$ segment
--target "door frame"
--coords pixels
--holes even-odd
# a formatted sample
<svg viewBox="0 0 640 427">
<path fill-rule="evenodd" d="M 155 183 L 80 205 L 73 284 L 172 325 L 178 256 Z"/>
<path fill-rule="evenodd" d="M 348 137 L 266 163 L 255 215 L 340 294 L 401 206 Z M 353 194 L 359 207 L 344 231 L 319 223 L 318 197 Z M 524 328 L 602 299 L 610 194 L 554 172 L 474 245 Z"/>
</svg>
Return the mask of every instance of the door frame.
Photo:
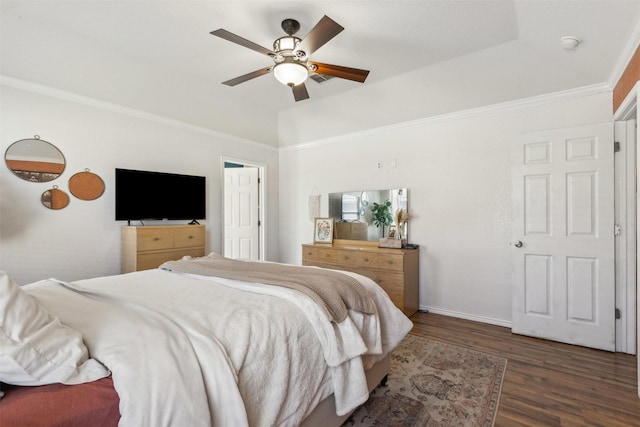
<svg viewBox="0 0 640 427">
<path fill-rule="evenodd" d="M 220 212 L 222 220 L 221 223 L 221 236 L 222 253 L 224 253 L 225 237 L 225 199 L 225 166 L 225 162 L 239 164 L 246 166 L 258 168 L 258 183 L 259 205 L 258 213 L 259 223 L 259 260 L 264 261 L 266 258 L 266 246 L 265 242 L 266 232 L 266 213 L 267 209 L 266 202 L 266 164 L 227 156 L 222 155 L 220 165 L 221 173 L 221 208 Z"/>
<path fill-rule="evenodd" d="M 637 332 L 640 328 L 640 295 L 637 290 L 637 285 L 640 280 L 640 271 L 637 267 L 637 242 L 640 241 L 638 222 L 640 218 L 640 202 L 631 184 L 635 181 L 635 187 L 640 188 L 636 171 L 640 165 L 640 150 L 637 150 L 637 132 L 633 129 L 629 129 L 627 123 L 618 123 L 633 120 L 637 123 L 638 101 L 637 93 L 640 83 L 637 83 L 614 114 L 616 138 L 621 144 L 622 159 L 615 165 L 621 165 L 625 169 L 623 174 L 616 173 L 616 177 L 620 177 L 620 191 L 616 190 L 616 205 L 628 207 L 620 219 L 616 218 L 622 229 L 620 252 L 620 256 L 616 261 L 616 306 L 622 310 L 622 317 L 616 328 L 616 351 L 632 354 L 640 354 L 640 341 L 636 337 Z M 625 265 L 624 269 L 618 269 L 618 261 Z M 640 386 L 640 358 L 638 362 L 639 382 Z"/>
<path fill-rule="evenodd" d="M 635 171 L 637 150 L 635 131 L 635 119 L 614 122 L 614 132 L 615 140 L 620 146 L 620 151 L 615 154 L 615 213 L 616 235 L 615 239 L 616 271 L 615 275 L 616 287 L 616 308 L 620 310 L 620 318 L 616 318 L 616 351 L 635 355 L 636 349 L 635 325 L 636 317 L 635 301 L 637 266 L 636 260 L 637 248 L 637 226 L 636 175 Z"/>
</svg>

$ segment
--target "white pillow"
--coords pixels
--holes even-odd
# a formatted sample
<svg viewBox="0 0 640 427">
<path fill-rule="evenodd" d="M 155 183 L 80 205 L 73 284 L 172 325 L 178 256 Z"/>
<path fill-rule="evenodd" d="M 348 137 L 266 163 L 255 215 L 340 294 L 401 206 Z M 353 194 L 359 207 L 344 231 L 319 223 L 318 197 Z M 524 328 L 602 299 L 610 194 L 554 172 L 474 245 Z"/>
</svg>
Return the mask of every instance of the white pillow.
<svg viewBox="0 0 640 427">
<path fill-rule="evenodd" d="M 9 278 L 6 272 L 0 270 L 0 382 L 16 385 L 29 386 L 50 384 L 54 383 L 75 384 L 94 381 L 110 374 L 106 368 L 95 360 L 88 357 L 88 351 L 79 332 L 62 324 L 57 316 L 50 314 L 38 304 L 36 300 L 25 292 Z"/>
</svg>

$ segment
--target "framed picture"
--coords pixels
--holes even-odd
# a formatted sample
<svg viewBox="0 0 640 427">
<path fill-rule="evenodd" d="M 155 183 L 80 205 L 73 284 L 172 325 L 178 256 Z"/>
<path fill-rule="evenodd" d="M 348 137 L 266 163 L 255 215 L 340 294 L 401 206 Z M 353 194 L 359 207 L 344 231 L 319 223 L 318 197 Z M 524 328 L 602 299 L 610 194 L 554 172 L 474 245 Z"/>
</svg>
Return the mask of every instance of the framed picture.
<svg viewBox="0 0 640 427">
<path fill-rule="evenodd" d="M 389 225 L 388 232 L 388 236 L 387 237 L 391 238 L 395 238 L 396 236 L 396 226 L 394 225 Z"/>
<path fill-rule="evenodd" d="M 334 228 L 334 218 L 315 218 L 314 231 L 314 244 L 317 243 L 331 244 L 333 240 Z"/>
</svg>

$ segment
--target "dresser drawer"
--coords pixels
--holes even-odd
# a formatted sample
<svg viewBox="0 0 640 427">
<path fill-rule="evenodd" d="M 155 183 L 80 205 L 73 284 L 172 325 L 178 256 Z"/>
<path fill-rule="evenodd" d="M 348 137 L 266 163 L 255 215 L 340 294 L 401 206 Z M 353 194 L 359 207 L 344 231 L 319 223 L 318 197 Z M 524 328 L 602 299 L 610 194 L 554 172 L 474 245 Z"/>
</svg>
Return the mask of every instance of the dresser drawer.
<svg viewBox="0 0 640 427">
<path fill-rule="evenodd" d="M 166 229 L 160 227 L 148 228 L 141 227 L 137 229 L 137 250 L 140 251 L 167 249 L 174 248 L 174 242 L 173 237 L 174 235 L 173 230 L 169 227 L 165 227 Z"/>
<path fill-rule="evenodd" d="M 317 248 L 305 246 L 303 246 L 302 251 L 302 259 L 305 260 L 312 260 L 314 261 L 318 259 L 318 252 Z"/>
<path fill-rule="evenodd" d="M 204 246 L 204 231 L 201 227 L 197 227 L 191 228 L 186 227 L 184 228 L 178 228 L 174 229 L 174 247 L 176 248 L 187 247 Z"/>
<path fill-rule="evenodd" d="M 356 266 L 357 264 L 357 256 L 358 254 L 352 251 L 338 250 L 337 252 L 336 250 L 337 256 L 337 263 L 342 265 L 349 266 Z"/>
<path fill-rule="evenodd" d="M 366 252 L 362 253 L 357 253 L 357 259 L 356 264 L 358 267 L 371 268 L 378 268 L 378 255 L 374 253 L 370 252 Z"/>
<path fill-rule="evenodd" d="M 401 273 L 396 273 L 381 271 L 371 271 L 365 275 L 375 281 L 380 287 L 384 289 L 396 306 L 402 309 L 404 304 L 404 275 Z"/>
<path fill-rule="evenodd" d="M 318 248 L 317 249 L 318 253 L 317 256 L 317 260 L 321 262 L 336 263 L 337 261 L 337 251 L 332 249 Z"/>
<path fill-rule="evenodd" d="M 151 252 L 138 255 L 137 260 L 137 270 L 144 270 L 156 268 L 166 261 L 178 260 L 185 256 L 199 257 L 204 256 L 204 252 L 203 248 L 195 248 L 191 249 L 184 249 L 171 251 Z"/>
<path fill-rule="evenodd" d="M 378 261 L 377 266 L 380 269 L 395 271 L 401 272 L 404 270 L 404 266 L 403 259 L 404 261 L 404 256 L 400 254 L 396 255 L 391 254 L 387 254 L 383 257 L 379 257 Z"/>
</svg>

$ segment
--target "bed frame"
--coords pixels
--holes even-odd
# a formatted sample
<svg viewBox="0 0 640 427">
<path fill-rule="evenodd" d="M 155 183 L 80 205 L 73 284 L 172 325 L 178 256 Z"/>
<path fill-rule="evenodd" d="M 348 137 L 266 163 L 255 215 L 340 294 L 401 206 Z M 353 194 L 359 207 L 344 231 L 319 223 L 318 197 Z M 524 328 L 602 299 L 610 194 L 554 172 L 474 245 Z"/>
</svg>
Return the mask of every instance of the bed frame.
<svg viewBox="0 0 640 427">
<path fill-rule="evenodd" d="M 118 405 L 119 400 L 115 391 L 111 376 L 91 383 L 81 384 L 71 387 L 60 384 L 54 384 L 37 387 L 28 387 L 6 386 L 7 394 L 0 405 L 0 420 L 4 421 L 9 425 L 44 425 L 42 421 L 64 419 L 65 425 L 83 426 L 94 424 L 96 419 L 102 420 L 104 425 L 117 424 L 120 417 Z M 340 427 L 352 413 L 341 416 L 336 415 L 335 399 L 333 393 L 319 403 L 307 418 L 301 423 L 301 427 Z M 388 355 L 366 371 L 367 385 L 370 392 L 379 384 L 385 385 L 390 366 L 390 356 Z M 74 401 L 76 407 L 90 408 L 90 410 L 77 412 L 73 407 L 60 406 L 62 402 Z M 39 409 L 34 412 L 34 407 Z"/>
<path fill-rule="evenodd" d="M 300 427 L 340 427 L 349 417 L 355 410 L 348 414 L 341 416 L 336 415 L 335 399 L 332 393 L 331 395 L 321 401 L 309 416 L 301 423 Z M 390 354 L 366 371 L 367 385 L 370 393 L 379 385 L 385 386 L 390 367 Z"/>
</svg>

